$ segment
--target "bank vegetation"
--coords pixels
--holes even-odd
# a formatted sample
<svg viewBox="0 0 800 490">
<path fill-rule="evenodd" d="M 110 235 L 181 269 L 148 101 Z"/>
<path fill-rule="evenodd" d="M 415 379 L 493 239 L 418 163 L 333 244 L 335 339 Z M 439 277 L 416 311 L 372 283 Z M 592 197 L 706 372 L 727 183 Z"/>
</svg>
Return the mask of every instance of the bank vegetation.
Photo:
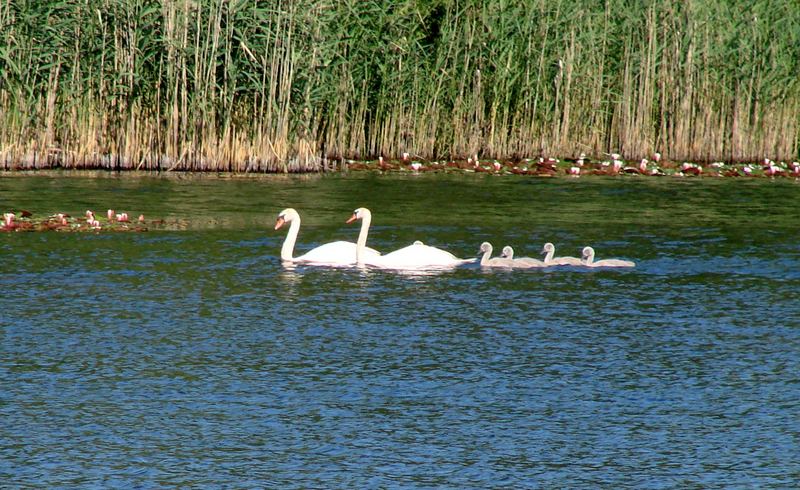
<svg viewBox="0 0 800 490">
<path fill-rule="evenodd" d="M 480 157 L 501 158 L 550 156 L 565 157 L 616 151 L 633 160 L 658 152 L 675 161 L 797 159 L 800 129 L 800 10 L 796 0 L 581 1 L 569 0 L 392 0 L 0 0 L 0 168 L 93 168 L 222 171 L 315 171 L 332 168 L 339 160 L 398 156 L 405 152 L 422 159 Z"/>
</svg>

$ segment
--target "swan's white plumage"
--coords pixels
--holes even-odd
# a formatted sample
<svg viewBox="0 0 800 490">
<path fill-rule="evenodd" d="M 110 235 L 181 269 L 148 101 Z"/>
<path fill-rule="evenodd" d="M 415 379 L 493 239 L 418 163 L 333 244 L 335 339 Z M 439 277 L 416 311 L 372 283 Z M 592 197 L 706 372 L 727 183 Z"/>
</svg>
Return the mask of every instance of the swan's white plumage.
<svg viewBox="0 0 800 490">
<path fill-rule="evenodd" d="M 548 266 L 555 265 L 582 265 L 582 259 L 575 257 L 554 257 L 555 249 L 554 245 L 549 242 L 543 246 L 542 254 L 545 254 L 544 264 Z"/>
<path fill-rule="evenodd" d="M 453 267 L 466 263 L 472 262 L 476 259 L 461 259 L 449 252 L 431 246 L 425 245 L 418 240 L 411 245 L 383 255 L 365 253 L 369 250 L 366 246 L 367 233 L 371 222 L 371 211 L 366 208 L 357 208 L 348 222 L 358 219 L 362 219 L 362 231 L 359 235 L 359 240 L 357 244 L 357 264 L 362 265 L 388 269 L 410 269 L 443 268 Z"/>
<path fill-rule="evenodd" d="M 495 258 L 490 258 L 493 250 L 492 245 L 488 242 L 483 242 L 481 245 L 479 250 L 482 254 L 480 265 L 483 267 L 513 267 L 514 263 L 513 259 L 497 257 Z"/>
<path fill-rule="evenodd" d="M 373 256 L 365 258 L 364 264 L 379 267 L 404 269 L 430 267 L 451 267 L 470 262 L 474 262 L 474 259 L 461 259 L 449 252 L 430 246 L 416 243 L 381 256 Z"/>
<path fill-rule="evenodd" d="M 293 258 L 293 262 L 311 262 L 321 264 L 329 264 L 350 265 L 355 263 L 356 259 L 356 244 L 351 242 L 341 241 L 337 241 L 324 244 L 313 249 L 302 255 Z M 367 253 L 373 253 L 378 256 L 379 254 L 375 249 L 367 249 Z"/>
<path fill-rule="evenodd" d="M 535 259 L 528 257 L 523 257 L 515 258 L 513 248 L 510 246 L 505 246 L 502 250 L 501 258 L 513 260 L 514 267 L 546 267 L 546 265 L 543 261 Z"/>
</svg>

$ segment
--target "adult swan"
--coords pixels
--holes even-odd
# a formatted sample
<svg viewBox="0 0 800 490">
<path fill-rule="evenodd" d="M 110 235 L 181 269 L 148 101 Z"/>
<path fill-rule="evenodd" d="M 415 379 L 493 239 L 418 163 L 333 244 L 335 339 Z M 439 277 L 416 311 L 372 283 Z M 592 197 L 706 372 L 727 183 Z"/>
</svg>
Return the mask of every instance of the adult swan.
<svg viewBox="0 0 800 490">
<path fill-rule="evenodd" d="M 381 256 L 369 254 L 366 245 L 368 230 L 371 223 L 371 212 L 366 208 L 357 208 L 346 222 L 350 223 L 358 219 L 362 221 L 356 252 L 356 264 L 361 265 L 366 265 L 389 269 L 415 269 L 438 268 L 448 268 L 475 261 L 475 259 L 461 259 L 446 251 L 417 242 L 411 245 Z"/>
<path fill-rule="evenodd" d="M 301 223 L 300 216 L 294 208 L 286 208 L 279 214 L 275 224 L 275 230 L 279 230 L 286 222 L 291 224 L 281 249 L 281 258 L 283 262 L 302 263 L 321 265 L 351 265 L 356 263 L 356 243 L 341 241 L 336 241 L 319 246 L 298 257 L 293 257 L 293 251 Z M 379 252 L 371 248 L 365 248 L 363 252 L 366 257 L 380 256 Z M 367 229 L 362 226 L 361 234 L 365 243 L 366 240 Z M 363 240 L 360 235 L 359 241 Z"/>
</svg>

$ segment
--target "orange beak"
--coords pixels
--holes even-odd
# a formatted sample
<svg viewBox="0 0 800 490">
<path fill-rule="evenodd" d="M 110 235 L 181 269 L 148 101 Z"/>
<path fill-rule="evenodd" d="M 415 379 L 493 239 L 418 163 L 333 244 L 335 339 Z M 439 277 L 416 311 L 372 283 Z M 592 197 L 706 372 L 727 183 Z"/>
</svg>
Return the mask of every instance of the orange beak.
<svg viewBox="0 0 800 490">
<path fill-rule="evenodd" d="M 285 222 L 285 220 L 283 217 L 279 216 L 276 221 L 274 229 L 277 230 L 282 227 Z"/>
<path fill-rule="evenodd" d="M 346 222 L 347 224 L 351 223 L 357 219 L 357 217 L 355 213 L 353 213 L 353 214 Z"/>
</svg>

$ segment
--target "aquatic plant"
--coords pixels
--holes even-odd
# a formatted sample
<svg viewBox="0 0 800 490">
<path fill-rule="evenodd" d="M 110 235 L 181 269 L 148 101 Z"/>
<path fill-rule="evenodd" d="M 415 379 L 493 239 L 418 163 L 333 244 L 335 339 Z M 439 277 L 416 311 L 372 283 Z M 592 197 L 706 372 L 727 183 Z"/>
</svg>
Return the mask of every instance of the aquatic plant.
<svg viewBox="0 0 800 490">
<path fill-rule="evenodd" d="M 617 149 L 634 161 L 659 151 L 674 161 L 796 160 L 800 130 L 800 12 L 794 0 L 621 1 L 529 0 L 518 2 L 457 1 L 295 0 L 272 2 L 257 0 L 88 0 L 84 2 L 19 0 L 0 4 L 0 169 L 48 167 L 222 171 L 314 171 L 340 168 L 341 160 L 410 154 L 419 159 L 458 158 L 479 154 L 485 158 L 596 155 Z"/>
<path fill-rule="evenodd" d="M 9 232 L 56 231 L 63 232 L 108 231 L 132 231 L 139 232 L 148 230 L 144 215 L 140 215 L 134 224 L 125 213 L 116 213 L 109 208 L 106 218 L 101 221 L 92 210 L 86 210 L 83 217 L 74 217 L 66 213 L 61 213 L 45 216 L 37 216 L 26 210 L 14 210 L 3 213 L 3 220 L 0 224 L 0 232 Z M 163 220 L 151 220 L 151 224 L 159 225 L 164 223 Z"/>
</svg>

